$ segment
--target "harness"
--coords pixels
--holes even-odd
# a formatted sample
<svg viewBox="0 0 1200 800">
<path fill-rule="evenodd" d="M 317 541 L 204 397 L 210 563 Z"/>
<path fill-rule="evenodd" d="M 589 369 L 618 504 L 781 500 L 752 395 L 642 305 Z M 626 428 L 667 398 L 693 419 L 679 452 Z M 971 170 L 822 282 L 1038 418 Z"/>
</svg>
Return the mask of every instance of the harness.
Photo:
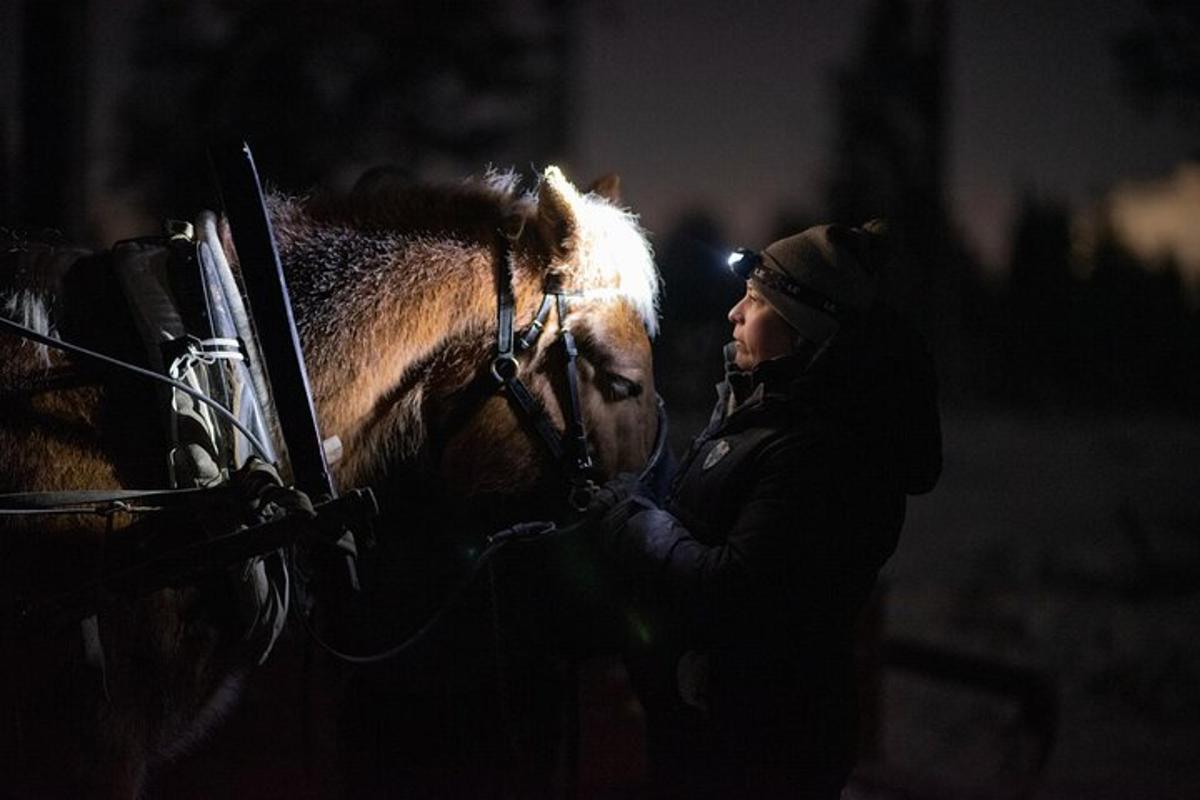
<svg viewBox="0 0 1200 800">
<path fill-rule="evenodd" d="M 18 605 L 14 611 L 20 627 L 33 627 L 56 615 L 85 616 L 94 612 L 101 591 L 148 591 L 181 582 L 208 570 L 244 563 L 293 544 L 300 535 L 344 560 L 349 587 L 357 589 L 355 531 L 363 533 L 378 510 L 370 490 L 355 490 L 339 497 L 329 474 L 287 291 L 253 158 L 245 144 L 212 154 L 225 212 L 237 240 L 245 291 L 255 318 L 252 326 L 220 246 L 215 217 L 210 211 L 198 219 L 200 233 L 195 242 L 178 226 L 167 244 L 177 255 L 195 259 L 202 272 L 198 291 L 205 300 L 209 327 L 196 334 L 175 323 L 179 314 L 162 292 L 142 292 L 139 321 L 161 373 L 145 369 L 35 331 L 0 316 L 0 329 L 167 386 L 171 406 L 172 476 L 188 475 L 193 485 L 164 490 L 113 490 L 0 494 L 0 515 L 153 513 L 177 509 L 190 514 L 248 499 L 257 507 L 276 506 L 274 516 L 202 542 L 172 543 L 130 561 L 109 566 L 92 582 L 35 605 Z M 501 230 L 496 264 L 497 326 L 495 355 L 466 392 L 484 399 L 500 389 L 564 475 L 569 506 L 577 512 L 584 510 L 596 489 L 580 400 L 576 342 L 566 325 L 568 298 L 579 294 L 548 284 L 531 325 L 520 336 L 515 329 L 514 244 L 521 233 Z M 518 356 L 536 345 L 553 309 L 556 313 L 566 360 L 565 431 L 559 434 L 545 409 L 520 378 Z M 323 642 L 301 612 L 297 617 L 319 645 L 341 659 L 359 663 L 391 658 L 419 642 L 446 614 L 505 543 L 561 531 L 554 522 L 531 521 L 492 534 L 466 577 L 417 633 L 377 654 L 359 656 L 343 653 Z M 647 478 L 661 467 L 666 449 L 667 427 L 663 400 L 656 397 L 657 437 L 640 477 Z M 276 571 L 275 604 L 285 613 L 296 583 Z M 140 268 L 124 282 L 144 288 L 159 279 Z M 287 459 L 272 467 L 279 458 L 269 433 L 278 427 Z M 231 467 L 240 467 L 239 487 L 226 483 Z M 272 644 L 283 615 L 271 615 Z M 207 437 L 189 441 L 188 430 L 203 430 Z M 164 349 L 160 340 L 164 323 L 170 329 Z"/>
<path fill-rule="evenodd" d="M 0 610 L 6 628 L 30 632 L 63 617 L 92 619 L 104 596 L 115 591 L 141 593 L 176 584 L 215 569 L 232 569 L 235 596 L 258 662 L 266 658 L 286 619 L 292 582 L 279 549 L 303 536 L 319 551 L 323 547 L 349 559 L 356 553 L 351 524 L 361 530 L 378 510 L 368 489 L 337 496 L 329 477 L 286 288 L 252 155 L 244 144 L 212 153 L 227 215 L 241 251 L 245 293 L 256 314 L 253 325 L 221 246 L 215 213 L 203 212 L 195 224 L 169 223 L 167 237 L 124 241 L 113 247 L 114 268 L 144 340 L 151 369 L 145 369 L 0 318 L 0 329 L 164 385 L 163 403 L 169 443 L 168 472 L 172 489 L 32 492 L 0 496 L 0 516 L 100 514 L 112 523 L 115 513 L 144 514 L 177 511 L 202 520 L 215 509 L 243 508 L 248 523 L 195 542 L 174 535 L 117 547 L 126 557 L 108 559 L 93 582 L 35 602 L 19 597 Z M 269 433 L 279 431 L 278 446 Z"/>
</svg>

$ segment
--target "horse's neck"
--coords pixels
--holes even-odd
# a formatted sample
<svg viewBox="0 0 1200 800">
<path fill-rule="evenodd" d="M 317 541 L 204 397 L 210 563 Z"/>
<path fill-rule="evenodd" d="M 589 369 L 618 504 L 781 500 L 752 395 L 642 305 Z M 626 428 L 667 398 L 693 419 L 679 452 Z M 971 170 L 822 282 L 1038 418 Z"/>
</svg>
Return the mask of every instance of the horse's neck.
<svg viewBox="0 0 1200 800">
<path fill-rule="evenodd" d="M 344 228 L 280 239 L 304 345 L 317 407 L 325 436 L 337 434 L 349 448 L 360 450 L 378 438 L 375 425 L 394 425 L 394 406 L 403 400 L 412 414 L 422 389 L 409 373 L 447 343 L 471 334 L 485 335 L 495 323 L 495 270 L 497 254 L 490 243 L 354 232 Z M 361 471 L 361 462 L 349 471 Z"/>
</svg>

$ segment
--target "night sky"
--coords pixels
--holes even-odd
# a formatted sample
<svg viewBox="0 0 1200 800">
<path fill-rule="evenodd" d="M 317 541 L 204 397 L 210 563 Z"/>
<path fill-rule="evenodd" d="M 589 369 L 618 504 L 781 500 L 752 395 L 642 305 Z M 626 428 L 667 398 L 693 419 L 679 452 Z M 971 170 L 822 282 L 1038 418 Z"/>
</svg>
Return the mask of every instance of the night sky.
<svg viewBox="0 0 1200 800">
<path fill-rule="evenodd" d="M 855 56 L 868 0 L 760 0 L 735 4 L 724 2 L 584 4 L 580 62 L 582 89 L 577 118 L 577 156 L 569 165 L 585 180 L 610 169 L 622 173 L 628 203 L 641 212 L 647 227 L 661 234 L 680 211 L 703 207 L 715 213 L 732 239 L 756 246 L 764 243 L 779 210 L 795 210 L 819 217 L 823 212 L 823 188 L 833 133 L 830 74 Z M 975 0 L 951 4 L 949 208 L 978 254 L 992 264 L 1002 261 L 1016 197 L 1026 188 L 1065 201 L 1078 210 L 1121 181 L 1163 178 L 1195 148 L 1194 140 L 1168 115 L 1148 116 L 1132 108 L 1121 94 L 1111 40 L 1138 20 L 1139 0 L 1028 2 Z"/>
<path fill-rule="evenodd" d="M 620 172 L 627 201 L 657 238 L 666 234 L 681 212 L 702 209 L 712 212 L 731 240 L 755 247 L 765 244 L 780 213 L 817 219 L 826 214 L 824 190 L 833 138 L 832 73 L 856 57 L 869 0 L 750 0 L 737 4 L 715 0 L 663 3 L 611 0 L 579 3 L 574 107 L 568 111 L 573 138 L 563 166 L 582 185 L 604 172 Z M 1140 0 L 1054 0 L 975 0 L 951 3 L 948 204 L 969 246 L 990 267 L 1003 263 L 1016 200 L 1027 189 L 1084 210 L 1121 182 L 1162 180 L 1197 147 L 1194 138 L 1168 114 L 1142 114 L 1121 95 L 1112 37 L 1133 27 L 1141 12 Z M 133 21 L 138 0 L 107 0 L 96 4 L 92 22 L 100 89 L 124 74 L 121 50 L 104 44 L 121 39 Z M 100 101 L 92 108 L 99 131 L 111 130 L 113 107 Z M 1200 277 L 1200 244 L 1194 256 L 1184 269 Z M 118 223 L 114 234 L 129 235 Z"/>
</svg>

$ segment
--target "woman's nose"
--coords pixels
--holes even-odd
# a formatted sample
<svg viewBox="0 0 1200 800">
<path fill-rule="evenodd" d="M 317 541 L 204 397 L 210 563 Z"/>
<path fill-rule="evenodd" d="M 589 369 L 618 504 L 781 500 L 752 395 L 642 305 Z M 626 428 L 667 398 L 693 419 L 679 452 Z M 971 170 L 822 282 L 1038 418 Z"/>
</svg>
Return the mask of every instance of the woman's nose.
<svg viewBox="0 0 1200 800">
<path fill-rule="evenodd" d="M 742 317 L 741 309 L 742 301 L 740 300 L 727 312 L 727 319 L 732 323 L 737 324 L 741 321 Z"/>
</svg>

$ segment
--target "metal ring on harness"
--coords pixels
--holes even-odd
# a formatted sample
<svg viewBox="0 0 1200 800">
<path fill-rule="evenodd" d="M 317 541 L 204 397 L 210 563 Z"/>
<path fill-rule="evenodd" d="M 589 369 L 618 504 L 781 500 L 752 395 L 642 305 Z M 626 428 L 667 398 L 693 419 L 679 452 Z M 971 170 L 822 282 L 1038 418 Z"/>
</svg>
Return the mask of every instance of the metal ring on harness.
<svg viewBox="0 0 1200 800">
<path fill-rule="evenodd" d="M 499 384 L 504 384 L 516 377 L 519 370 L 519 363 L 515 357 L 511 353 L 498 355 L 492 362 L 490 369 L 493 376 Z"/>
</svg>

